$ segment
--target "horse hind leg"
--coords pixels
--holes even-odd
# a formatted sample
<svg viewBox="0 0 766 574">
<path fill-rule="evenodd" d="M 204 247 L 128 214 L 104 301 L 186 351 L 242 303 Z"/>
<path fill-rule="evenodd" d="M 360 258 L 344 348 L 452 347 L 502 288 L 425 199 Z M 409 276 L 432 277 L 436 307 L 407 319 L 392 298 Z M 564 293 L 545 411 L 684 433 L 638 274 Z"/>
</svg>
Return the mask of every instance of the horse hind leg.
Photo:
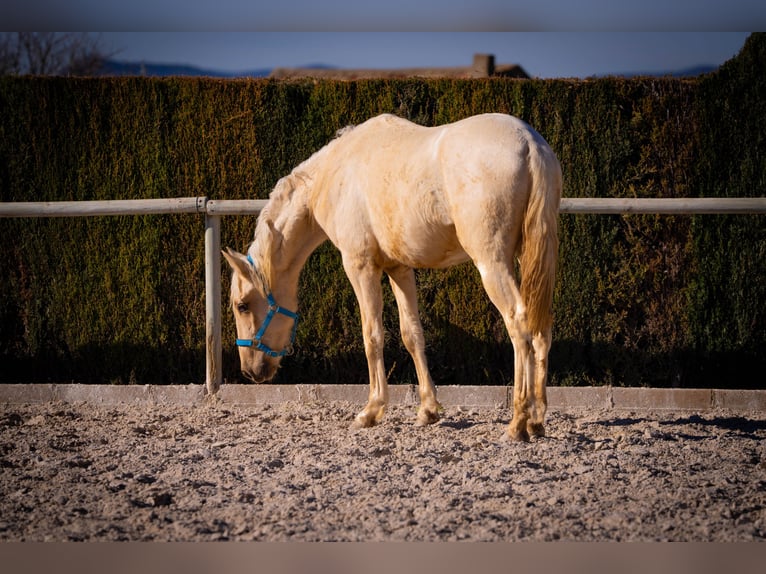
<svg viewBox="0 0 766 574">
<path fill-rule="evenodd" d="M 547 370 L 548 354 L 551 344 L 551 330 L 531 334 L 523 317 L 511 319 L 510 330 L 515 355 L 515 366 L 513 404 L 514 414 L 508 430 L 509 437 L 513 440 L 526 441 L 531 437 L 545 437 L 544 422 L 547 410 Z"/>
<path fill-rule="evenodd" d="M 490 299 L 501 314 L 510 337 L 514 351 L 513 415 L 507 433 L 510 439 L 516 441 L 528 441 L 531 436 L 544 436 L 543 418 L 545 413 L 545 407 L 539 404 L 538 399 L 544 399 L 545 388 L 536 386 L 535 351 L 535 340 L 527 325 L 526 312 L 517 283 L 509 266 L 501 263 L 485 265 L 477 264 L 486 291 Z"/>
<path fill-rule="evenodd" d="M 533 423 L 533 415 L 536 411 L 535 398 L 532 391 L 534 383 L 531 379 L 534 375 L 532 364 L 533 358 L 530 338 L 524 329 L 519 329 L 519 324 L 524 324 L 523 320 L 513 318 L 505 322 L 511 337 L 514 350 L 513 412 L 513 416 L 508 428 L 508 435 L 511 440 L 528 442 L 530 438 L 530 427 Z M 542 429 L 533 427 L 535 434 L 539 434 Z"/>
<path fill-rule="evenodd" d="M 420 403 L 415 424 L 422 426 L 436 422 L 442 409 L 436 397 L 436 390 L 428 368 L 425 352 L 425 340 L 418 310 L 416 283 L 413 269 L 406 267 L 401 267 L 388 271 L 390 282 L 398 306 L 401 335 L 403 342 L 415 364 L 418 381 Z"/>
<path fill-rule="evenodd" d="M 547 382 L 547 376 L 548 356 L 551 345 L 551 328 L 542 333 L 536 333 L 532 339 L 532 343 L 534 370 L 534 396 L 533 407 L 527 427 L 530 436 L 541 437 L 545 436 L 544 421 L 547 409 L 547 394 L 546 390 Z"/>
</svg>

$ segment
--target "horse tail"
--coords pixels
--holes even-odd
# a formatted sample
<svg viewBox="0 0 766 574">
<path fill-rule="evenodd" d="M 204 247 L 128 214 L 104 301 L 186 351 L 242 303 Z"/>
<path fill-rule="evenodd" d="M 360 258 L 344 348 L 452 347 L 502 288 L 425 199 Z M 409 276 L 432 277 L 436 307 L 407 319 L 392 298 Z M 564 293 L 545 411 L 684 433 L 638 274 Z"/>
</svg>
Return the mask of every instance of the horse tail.
<svg viewBox="0 0 766 574">
<path fill-rule="evenodd" d="M 552 309 L 558 247 L 558 215 L 562 186 L 561 168 L 557 158 L 547 144 L 530 143 L 529 166 L 531 189 L 523 224 L 520 258 L 521 284 L 521 295 L 527 310 L 528 327 L 532 333 L 545 332 L 553 326 Z"/>
</svg>

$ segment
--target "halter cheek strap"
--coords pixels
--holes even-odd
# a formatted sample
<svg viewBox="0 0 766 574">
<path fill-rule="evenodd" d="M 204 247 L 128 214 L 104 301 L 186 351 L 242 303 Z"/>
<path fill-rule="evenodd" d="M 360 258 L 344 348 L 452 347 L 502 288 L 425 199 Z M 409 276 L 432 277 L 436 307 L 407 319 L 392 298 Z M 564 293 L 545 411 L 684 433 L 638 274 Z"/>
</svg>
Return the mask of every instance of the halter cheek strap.
<svg viewBox="0 0 766 574">
<path fill-rule="evenodd" d="M 285 308 L 278 306 L 271 292 L 269 290 L 267 297 L 269 308 L 263 323 L 253 339 L 236 339 L 237 346 L 244 347 L 252 347 L 271 357 L 282 357 L 293 353 L 293 347 L 296 335 L 299 316 L 298 314 Z M 273 317 L 277 314 L 282 314 L 289 318 L 293 319 L 293 324 L 290 341 L 288 345 L 280 351 L 275 351 L 261 341 Z M 247 258 L 250 264 L 255 267 L 253 260 L 249 254 Z"/>
</svg>

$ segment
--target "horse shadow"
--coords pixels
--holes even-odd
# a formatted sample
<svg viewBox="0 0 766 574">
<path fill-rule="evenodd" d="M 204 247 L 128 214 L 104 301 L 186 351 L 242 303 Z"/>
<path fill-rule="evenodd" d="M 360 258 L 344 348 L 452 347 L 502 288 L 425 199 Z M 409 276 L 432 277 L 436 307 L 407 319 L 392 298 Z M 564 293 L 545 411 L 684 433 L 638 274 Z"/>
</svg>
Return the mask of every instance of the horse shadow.
<svg viewBox="0 0 766 574">
<path fill-rule="evenodd" d="M 678 425 L 693 424 L 710 427 L 715 427 L 722 430 L 734 432 L 738 432 L 743 434 L 752 435 L 759 432 L 766 431 L 766 420 L 755 420 L 740 416 L 717 416 L 710 419 L 706 419 L 696 414 L 670 421 L 661 421 L 659 425 L 669 425 L 674 424 Z"/>
<path fill-rule="evenodd" d="M 692 414 L 670 420 L 657 421 L 660 427 L 683 426 L 699 425 L 705 427 L 714 427 L 720 430 L 738 434 L 744 437 L 758 438 L 758 433 L 766 431 L 766 420 L 756 420 L 741 416 L 717 416 L 706 418 L 698 414 Z M 647 417 L 626 417 L 602 421 L 597 421 L 592 424 L 607 427 L 623 427 L 637 425 L 646 425 L 653 421 Z M 691 440 L 701 440 L 709 438 L 684 434 L 683 438 Z"/>
<path fill-rule="evenodd" d="M 474 427 L 477 423 L 472 420 L 443 420 L 445 419 L 439 421 L 438 426 L 448 428 L 454 430 L 463 430 Z"/>
</svg>

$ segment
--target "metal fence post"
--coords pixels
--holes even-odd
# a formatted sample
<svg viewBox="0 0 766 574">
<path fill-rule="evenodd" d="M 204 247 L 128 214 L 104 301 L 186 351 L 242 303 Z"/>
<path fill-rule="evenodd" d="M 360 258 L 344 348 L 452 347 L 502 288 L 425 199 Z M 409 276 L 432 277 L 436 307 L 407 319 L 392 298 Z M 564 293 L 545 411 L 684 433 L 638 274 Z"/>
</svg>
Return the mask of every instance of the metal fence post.
<svg viewBox="0 0 766 574">
<path fill-rule="evenodd" d="M 220 216 L 205 214 L 205 277 L 206 299 L 206 381 L 207 393 L 211 396 L 217 393 L 222 382 L 222 351 L 221 334 L 222 330 L 221 307 L 221 261 L 220 238 Z"/>
</svg>

